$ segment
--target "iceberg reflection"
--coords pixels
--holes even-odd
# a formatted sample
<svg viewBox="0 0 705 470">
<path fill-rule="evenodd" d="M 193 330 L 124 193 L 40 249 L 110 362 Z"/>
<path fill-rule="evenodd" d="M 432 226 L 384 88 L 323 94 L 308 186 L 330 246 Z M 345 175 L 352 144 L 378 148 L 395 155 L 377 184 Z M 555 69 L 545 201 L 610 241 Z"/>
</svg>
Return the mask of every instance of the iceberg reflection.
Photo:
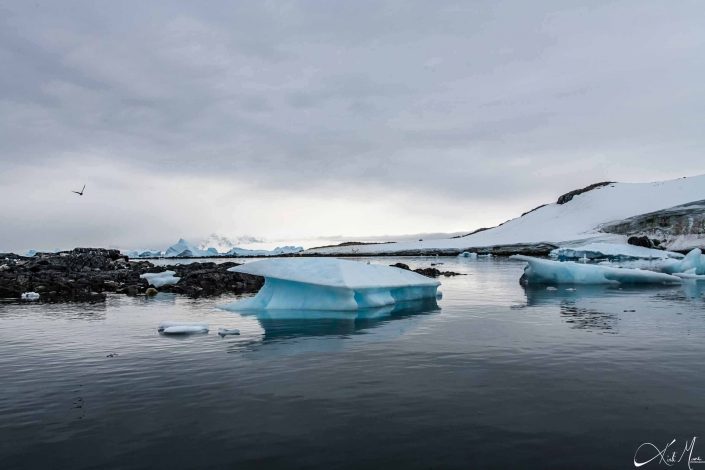
<svg viewBox="0 0 705 470">
<path fill-rule="evenodd" d="M 302 337 L 345 336 L 364 333 L 370 330 L 399 320 L 417 318 L 441 310 L 434 298 L 413 301 L 399 302 L 394 305 L 376 308 L 363 309 L 354 311 L 316 310 L 243 310 L 236 312 L 242 315 L 255 317 L 264 330 L 263 341 L 277 340 Z M 406 321 L 398 324 L 403 328 L 394 328 L 392 334 L 398 336 L 408 330 L 415 322 Z"/>
</svg>

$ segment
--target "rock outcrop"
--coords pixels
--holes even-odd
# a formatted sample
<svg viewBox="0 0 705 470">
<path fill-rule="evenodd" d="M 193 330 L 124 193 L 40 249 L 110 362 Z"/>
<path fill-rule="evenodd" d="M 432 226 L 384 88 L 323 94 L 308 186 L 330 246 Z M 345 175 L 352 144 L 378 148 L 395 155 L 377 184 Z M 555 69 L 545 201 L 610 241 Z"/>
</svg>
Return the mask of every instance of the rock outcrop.
<svg viewBox="0 0 705 470">
<path fill-rule="evenodd" d="M 636 237 L 649 239 L 653 245 L 658 243 L 658 247 L 673 251 L 686 252 L 694 248 L 705 248 L 705 200 L 698 200 L 690 203 L 639 215 L 622 220 L 606 224 L 601 227 L 602 232 L 619 234 L 628 236 L 634 241 Z"/>
<path fill-rule="evenodd" d="M 440 271 L 439 269 L 432 267 L 424 268 L 420 268 L 412 270 L 407 264 L 399 262 L 389 266 L 395 267 L 406 270 L 413 271 L 424 276 L 434 278 L 440 277 L 441 275 L 447 277 L 459 275 L 463 274 L 451 271 Z"/>
<path fill-rule="evenodd" d="M 255 292 L 261 287 L 263 280 L 255 276 L 226 272 L 237 263 L 195 263 L 187 265 L 156 266 L 146 261 L 130 261 L 117 250 L 93 248 L 77 248 L 70 251 L 55 253 L 39 253 L 29 258 L 11 254 L 0 255 L 0 298 L 19 298 L 23 292 L 35 291 L 40 294 L 40 301 L 47 302 L 77 301 L 98 302 L 104 301 L 107 293 L 121 293 L 131 295 L 144 294 L 150 286 L 140 275 L 147 272 L 176 271 L 182 278 L 176 286 L 165 286 L 157 290 L 181 293 L 192 296 L 215 295 L 226 293 L 236 293 Z"/>
</svg>

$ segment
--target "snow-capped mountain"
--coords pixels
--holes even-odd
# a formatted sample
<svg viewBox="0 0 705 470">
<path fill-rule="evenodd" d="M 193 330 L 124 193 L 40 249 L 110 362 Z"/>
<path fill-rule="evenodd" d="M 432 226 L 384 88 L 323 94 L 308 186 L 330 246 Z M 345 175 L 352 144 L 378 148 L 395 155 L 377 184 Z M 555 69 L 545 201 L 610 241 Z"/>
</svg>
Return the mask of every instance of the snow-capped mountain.
<svg viewBox="0 0 705 470">
<path fill-rule="evenodd" d="M 288 246 L 278 247 L 272 250 L 258 249 L 249 249 L 237 247 L 232 247 L 225 251 L 221 251 L 212 246 L 197 245 L 181 238 L 174 244 L 170 246 L 164 251 L 150 250 L 124 250 L 121 252 L 131 258 L 157 257 L 161 256 L 168 257 L 207 257 L 230 256 L 269 256 L 298 253 L 304 250 L 299 246 Z M 213 238 L 209 237 L 209 239 L 223 242 L 222 238 Z M 228 243 L 233 240 L 227 239 Z"/>
<path fill-rule="evenodd" d="M 601 183 L 568 193 L 560 197 L 557 202 L 544 205 L 493 228 L 476 232 L 462 237 L 382 244 L 342 246 L 306 250 L 305 254 L 343 255 L 347 254 L 438 253 L 450 254 L 465 251 L 500 251 L 507 254 L 524 250 L 530 251 L 540 245 L 546 253 L 557 246 L 588 241 L 615 243 L 625 243 L 629 235 L 644 234 L 662 241 L 662 248 L 684 250 L 705 245 L 705 203 L 705 175 L 648 183 Z"/>
<path fill-rule="evenodd" d="M 172 245 L 165 250 L 164 255 L 166 257 L 198 257 L 214 255 L 219 255 L 216 250 L 212 255 L 206 250 L 202 250 L 194 245 L 181 238 L 178 242 Z"/>
<path fill-rule="evenodd" d="M 233 238 L 234 237 L 229 237 L 216 233 L 212 233 L 198 245 L 198 249 L 205 250 L 209 248 L 213 248 L 220 253 L 226 253 L 232 249 L 244 245 L 263 242 L 262 240 L 252 236 L 246 235 Z"/>
</svg>

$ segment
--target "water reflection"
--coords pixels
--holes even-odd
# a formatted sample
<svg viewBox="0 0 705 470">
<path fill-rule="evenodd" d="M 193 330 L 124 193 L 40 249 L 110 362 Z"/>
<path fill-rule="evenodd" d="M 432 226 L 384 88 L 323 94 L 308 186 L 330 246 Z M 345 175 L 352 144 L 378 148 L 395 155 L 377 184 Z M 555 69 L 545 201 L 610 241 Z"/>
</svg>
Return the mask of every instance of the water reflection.
<svg viewBox="0 0 705 470">
<path fill-rule="evenodd" d="M 363 333 L 369 330 L 400 320 L 409 320 L 415 317 L 430 314 L 440 310 L 435 299 L 425 299 L 420 301 L 401 302 L 392 306 L 354 311 L 312 311 L 290 310 L 247 311 L 237 312 L 244 316 L 255 316 L 264 331 L 263 342 L 303 337 L 346 336 Z M 406 328 L 394 328 L 397 335 L 403 334 Z M 412 323 L 408 322 L 403 322 L 407 327 Z"/>
<path fill-rule="evenodd" d="M 617 313 L 610 313 L 576 306 L 574 302 L 565 301 L 560 304 L 560 313 L 565 322 L 571 324 L 573 328 L 577 329 L 598 330 L 608 333 L 617 333 L 614 330 L 618 320 Z"/>
</svg>

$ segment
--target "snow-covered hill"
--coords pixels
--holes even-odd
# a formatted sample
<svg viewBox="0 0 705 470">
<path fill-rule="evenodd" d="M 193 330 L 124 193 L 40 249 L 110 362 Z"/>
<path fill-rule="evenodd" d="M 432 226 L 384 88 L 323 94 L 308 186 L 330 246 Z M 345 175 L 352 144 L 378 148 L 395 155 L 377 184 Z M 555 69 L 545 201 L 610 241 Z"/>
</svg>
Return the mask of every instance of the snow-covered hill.
<svg viewBox="0 0 705 470">
<path fill-rule="evenodd" d="M 417 253 L 453 253 L 513 245 L 536 246 L 540 244 L 555 246 L 590 241 L 625 243 L 627 234 L 607 233 L 600 231 L 603 226 L 643 214 L 662 210 L 705 199 L 705 175 L 651 183 L 610 183 L 576 195 L 566 202 L 548 204 L 496 227 L 459 238 L 425 240 L 421 241 L 309 249 L 304 254 L 346 255 Z M 705 245 L 704 227 L 695 226 L 686 229 L 696 234 L 686 237 L 692 246 Z M 510 246 L 505 252 L 513 251 Z"/>
</svg>

